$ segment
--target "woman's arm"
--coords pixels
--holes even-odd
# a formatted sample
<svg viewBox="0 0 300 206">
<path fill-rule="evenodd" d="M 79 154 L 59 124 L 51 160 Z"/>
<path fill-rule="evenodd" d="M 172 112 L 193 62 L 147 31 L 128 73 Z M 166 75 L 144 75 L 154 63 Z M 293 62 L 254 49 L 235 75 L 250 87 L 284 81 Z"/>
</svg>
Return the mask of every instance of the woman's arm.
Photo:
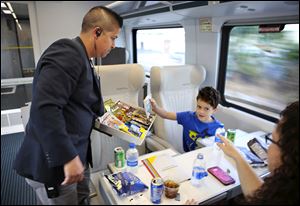
<svg viewBox="0 0 300 206">
<path fill-rule="evenodd" d="M 233 143 L 229 141 L 224 137 L 220 135 L 218 135 L 224 143 L 217 143 L 219 147 L 223 150 L 224 153 L 231 157 L 235 160 L 238 173 L 241 186 L 243 193 L 245 196 L 252 195 L 254 191 L 258 189 L 263 183 L 262 179 L 258 177 L 252 168 L 239 152 L 237 148 L 233 145 Z"/>
</svg>

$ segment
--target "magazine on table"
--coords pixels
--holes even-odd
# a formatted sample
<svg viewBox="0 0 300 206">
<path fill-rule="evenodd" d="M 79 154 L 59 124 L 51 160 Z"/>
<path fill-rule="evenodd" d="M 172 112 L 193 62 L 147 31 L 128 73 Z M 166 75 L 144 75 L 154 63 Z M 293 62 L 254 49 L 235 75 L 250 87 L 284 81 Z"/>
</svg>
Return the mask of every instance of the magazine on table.
<svg viewBox="0 0 300 206">
<path fill-rule="evenodd" d="M 148 158 L 142 160 L 142 162 L 145 166 L 148 171 L 152 176 L 153 177 L 160 177 L 164 179 L 165 180 L 169 179 L 174 180 L 180 183 L 190 178 L 190 174 L 188 174 L 185 170 L 182 165 L 178 164 L 173 158 L 171 155 L 167 154 L 163 154 L 159 155 L 154 155 Z"/>
</svg>

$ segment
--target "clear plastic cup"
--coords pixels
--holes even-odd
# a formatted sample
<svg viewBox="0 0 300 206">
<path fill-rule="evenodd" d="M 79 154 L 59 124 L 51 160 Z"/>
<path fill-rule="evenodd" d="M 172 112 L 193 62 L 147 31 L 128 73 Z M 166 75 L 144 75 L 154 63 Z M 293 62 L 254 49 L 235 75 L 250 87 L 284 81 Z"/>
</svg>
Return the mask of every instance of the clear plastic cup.
<svg viewBox="0 0 300 206">
<path fill-rule="evenodd" d="M 165 196 L 170 199 L 172 199 L 176 197 L 179 190 L 179 183 L 176 182 L 172 180 L 166 180 L 164 183 Z"/>
</svg>

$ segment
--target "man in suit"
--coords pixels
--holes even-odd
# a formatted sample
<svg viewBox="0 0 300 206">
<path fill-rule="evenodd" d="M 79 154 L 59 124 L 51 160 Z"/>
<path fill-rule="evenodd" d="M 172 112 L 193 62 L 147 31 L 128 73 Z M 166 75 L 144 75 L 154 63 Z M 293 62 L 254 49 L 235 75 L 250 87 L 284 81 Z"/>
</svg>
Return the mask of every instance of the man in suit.
<svg viewBox="0 0 300 206">
<path fill-rule="evenodd" d="M 123 22 L 122 18 L 114 12 L 104 7 L 99 6 L 90 9 L 83 19 L 80 36 L 73 39 L 62 39 L 55 42 L 46 49 L 38 62 L 33 82 L 33 94 L 29 121 L 26 127 L 24 140 L 14 162 L 14 168 L 18 174 L 25 177 L 28 184 L 36 191 L 38 204 L 87 204 L 89 193 L 89 163 L 92 164 L 92 160 L 90 140 L 90 134 L 96 117 L 103 115 L 104 110 L 99 81 L 93 71 L 93 66 L 89 59 L 93 57 L 105 57 L 115 45 L 115 40 L 119 35 Z"/>
</svg>

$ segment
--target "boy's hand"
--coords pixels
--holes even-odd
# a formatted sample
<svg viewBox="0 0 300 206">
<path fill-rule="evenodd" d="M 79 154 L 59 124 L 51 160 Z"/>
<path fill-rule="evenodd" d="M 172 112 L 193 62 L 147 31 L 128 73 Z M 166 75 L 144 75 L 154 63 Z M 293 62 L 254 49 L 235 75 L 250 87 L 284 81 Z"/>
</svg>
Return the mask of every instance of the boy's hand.
<svg viewBox="0 0 300 206">
<path fill-rule="evenodd" d="M 156 101 L 152 98 L 151 97 L 150 102 L 152 107 L 152 111 L 156 112 L 157 114 L 157 105 Z"/>
<path fill-rule="evenodd" d="M 158 106 L 156 102 L 152 97 L 150 100 L 150 102 L 152 107 L 152 111 L 159 115 L 160 117 L 172 120 L 176 120 L 176 113 L 174 112 L 169 112 Z"/>
</svg>

